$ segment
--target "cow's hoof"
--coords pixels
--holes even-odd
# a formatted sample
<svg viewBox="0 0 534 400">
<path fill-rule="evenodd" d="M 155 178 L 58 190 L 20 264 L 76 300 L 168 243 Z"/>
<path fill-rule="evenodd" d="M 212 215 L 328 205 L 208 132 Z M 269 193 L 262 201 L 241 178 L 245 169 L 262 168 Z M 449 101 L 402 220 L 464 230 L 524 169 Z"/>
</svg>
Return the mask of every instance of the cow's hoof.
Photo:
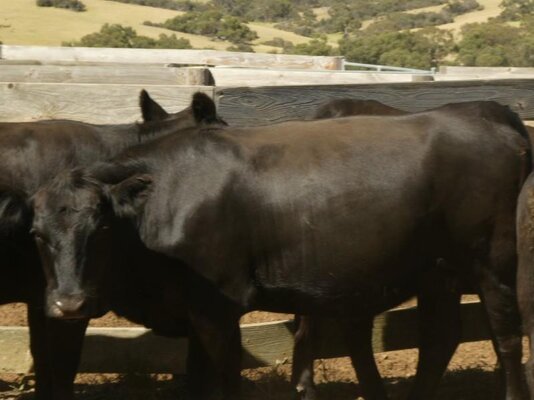
<svg viewBox="0 0 534 400">
<path fill-rule="evenodd" d="M 317 399 L 316 395 L 316 391 L 314 387 L 307 387 L 303 385 L 299 384 L 296 388 L 295 400 L 315 400 Z"/>
</svg>

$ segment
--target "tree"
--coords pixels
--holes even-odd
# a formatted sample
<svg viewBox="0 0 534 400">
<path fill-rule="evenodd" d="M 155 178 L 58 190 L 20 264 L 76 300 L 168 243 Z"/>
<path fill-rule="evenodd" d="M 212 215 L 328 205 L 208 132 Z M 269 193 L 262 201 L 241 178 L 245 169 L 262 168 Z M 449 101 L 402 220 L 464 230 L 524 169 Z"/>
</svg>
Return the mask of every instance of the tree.
<svg viewBox="0 0 534 400">
<path fill-rule="evenodd" d="M 534 49 L 533 43 L 534 39 L 534 34 L 530 32 L 528 26 L 531 24 L 524 24 L 519 27 L 510 26 L 505 23 L 494 21 L 484 23 L 466 24 L 462 29 L 462 40 L 457 44 L 458 52 L 457 61 L 464 65 L 473 66 L 534 66 L 534 60 L 532 56 Z"/>
<path fill-rule="evenodd" d="M 63 8 L 79 12 L 86 11 L 86 7 L 81 1 L 77 0 L 36 0 L 37 6 L 44 7 L 50 7 Z"/>
<path fill-rule="evenodd" d="M 317 39 L 313 39 L 307 43 L 302 43 L 286 49 L 286 51 L 292 54 L 306 55 L 317 56 L 329 56 L 334 54 L 335 52 L 332 46 L 328 45 L 325 38 L 319 38 Z"/>
<path fill-rule="evenodd" d="M 119 24 L 104 24 L 99 32 L 86 35 L 77 42 L 64 43 L 65 46 L 98 47 L 127 48 L 168 48 L 177 49 L 192 48 L 189 40 L 182 38 L 177 38 L 175 34 L 168 36 L 162 33 L 157 40 L 146 36 L 137 35 L 136 31 L 130 27 L 125 27 Z"/>
<path fill-rule="evenodd" d="M 162 23 L 157 23 L 145 22 L 146 25 L 163 27 L 171 30 L 209 36 L 216 38 L 230 41 L 234 43 L 247 43 L 257 38 L 256 32 L 251 30 L 248 26 L 241 22 L 238 18 L 230 16 L 224 16 L 222 12 L 214 10 L 203 12 L 190 12 L 177 16 Z"/>
<path fill-rule="evenodd" d="M 434 66 L 446 57 L 452 47 L 452 35 L 448 32 L 433 28 L 429 28 L 416 32 L 405 31 L 399 32 L 386 32 L 378 34 L 368 34 L 362 33 L 355 37 L 346 39 L 340 41 L 340 53 L 346 57 L 349 61 L 372 64 L 385 64 L 397 66 L 416 68 L 429 68 Z"/>
<path fill-rule="evenodd" d="M 504 9 L 503 10 L 500 15 L 500 18 L 507 21 L 517 21 L 522 19 L 530 15 L 534 14 L 534 0 L 504 0 L 500 3 L 500 7 Z"/>
</svg>

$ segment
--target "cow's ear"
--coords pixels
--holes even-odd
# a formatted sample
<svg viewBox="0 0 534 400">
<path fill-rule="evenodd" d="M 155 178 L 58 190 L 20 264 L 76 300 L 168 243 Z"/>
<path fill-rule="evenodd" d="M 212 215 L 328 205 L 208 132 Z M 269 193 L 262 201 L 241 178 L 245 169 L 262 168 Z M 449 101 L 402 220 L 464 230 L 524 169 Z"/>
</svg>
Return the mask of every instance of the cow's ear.
<svg viewBox="0 0 534 400">
<path fill-rule="evenodd" d="M 214 101 L 207 95 L 200 92 L 198 92 L 193 95 L 192 105 L 191 105 L 193 112 L 195 120 L 199 123 L 214 123 L 218 121 L 218 118 Z"/>
<path fill-rule="evenodd" d="M 169 115 L 157 102 L 153 100 L 145 90 L 142 90 L 140 94 L 140 99 L 139 99 L 142 115 L 144 122 L 159 121 L 165 120 Z"/>
<path fill-rule="evenodd" d="M 8 190 L 0 190 L 0 234 L 3 236 L 9 236 L 21 232 L 29 231 L 31 223 L 31 208 L 28 204 L 24 195 Z"/>
<path fill-rule="evenodd" d="M 134 175 L 110 187 L 108 192 L 111 200 L 114 213 L 118 216 L 124 218 L 134 218 L 142 210 L 152 186 L 152 177 L 146 174 L 141 175 Z"/>
</svg>

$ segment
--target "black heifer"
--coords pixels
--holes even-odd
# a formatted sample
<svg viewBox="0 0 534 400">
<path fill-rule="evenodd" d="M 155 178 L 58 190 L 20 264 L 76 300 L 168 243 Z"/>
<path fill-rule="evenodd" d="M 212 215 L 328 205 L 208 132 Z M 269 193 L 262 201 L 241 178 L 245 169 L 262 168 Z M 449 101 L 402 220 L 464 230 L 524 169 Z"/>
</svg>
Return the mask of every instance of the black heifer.
<svg viewBox="0 0 534 400">
<path fill-rule="evenodd" d="M 526 364 L 526 377 L 530 393 L 530 400 L 534 400 L 534 172 L 528 178 L 524 184 L 519 197 L 517 211 L 517 229 L 518 270 L 517 279 L 518 299 L 523 325 L 523 330 L 529 340 L 530 351 L 528 360 Z M 534 135 L 534 127 L 527 127 L 532 141 Z"/>
<path fill-rule="evenodd" d="M 411 398 L 430 398 L 438 381 L 437 377 L 441 376 L 445 367 L 444 360 L 448 359 L 457 346 L 452 341 L 459 337 L 459 326 L 455 326 L 449 314 L 443 310 L 444 315 L 436 315 L 432 313 L 429 317 L 435 332 L 428 332 L 429 322 L 420 326 L 428 333 L 423 337 L 428 339 L 429 345 L 420 350 L 422 364 L 417 370 L 416 382 L 412 390 Z M 296 332 L 292 368 L 292 383 L 296 389 L 299 400 L 312 400 L 316 399 L 314 380 L 313 364 L 315 357 L 314 349 L 322 339 L 317 331 L 321 322 L 305 316 L 295 316 Z M 368 320 L 361 320 L 353 321 L 353 327 L 350 340 L 346 342 L 352 344 L 351 353 L 352 362 L 358 377 L 361 390 L 365 397 L 371 399 L 387 399 L 386 392 L 375 362 L 372 345 L 372 338 L 373 316 Z M 311 116 L 312 120 L 344 117 L 359 115 L 404 115 L 408 113 L 374 100 L 366 100 L 345 98 L 331 100 L 320 106 Z M 440 353 L 439 358 L 427 355 L 436 351 Z M 442 326 L 438 323 L 448 320 L 450 321 Z M 422 320 L 426 317 L 425 313 L 421 312 Z M 326 322 L 321 323 L 335 323 L 334 321 Z"/>
<path fill-rule="evenodd" d="M 73 395 L 72 383 L 77 369 L 82 341 L 87 321 L 65 323 L 61 321 L 47 319 L 44 312 L 45 282 L 35 244 L 30 232 L 33 214 L 29 199 L 39 187 L 49 181 L 61 171 L 74 166 L 85 166 L 118 153 L 129 146 L 153 139 L 169 132 L 206 123 L 219 122 L 212 101 L 202 94 L 195 95 L 192 106 L 176 114 L 168 114 L 143 91 L 140 98 L 145 123 L 118 125 L 94 125 L 73 121 L 56 120 L 21 123 L 0 123 L 0 149 L 2 153 L 0 165 L 0 256 L 2 260 L 0 290 L 0 304 L 15 302 L 24 302 L 28 304 L 28 315 L 31 351 L 34 361 L 36 380 L 36 398 L 50 400 L 71 399 Z M 76 307 L 76 298 L 62 304 L 65 309 Z M 204 113 L 206 106 L 211 112 Z"/>
<path fill-rule="evenodd" d="M 238 321 L 243 312 L 256 309 L 353 320 L 357 318 L 366 320 L 417 292 L 418 281 L 442 259 L 464 277 L 478 283 L 496 341 L 498 355 L 506 375 L 506 400 L 525 399 L 521 376 L 521 340 L 515 293 L 515 282 L 508 272 L 516 266 L 514 220 L 516 199 L 526 174 L 530 171 L 530 149 L 526 132 L 518 116 L 505 107 L 489 101 L 451 105 L 415 115 L 392 117 L 356 117 L 331 120 L 286 123 L 262 128 L 192 129 L 128 150 L 107 166 L 86 173 L 75 187 L 62 178 L 36 196 L 34 230 L 44 239 L 40 244 L 49 278 L 67 300 L 73 287 L 79 295 L 87 293 L 91 265 L 75 254 L 91 254 L 103 224 L 130 221 L 144 243 L 153 250 L 184 261 L 192 272 L 187 282 L 188 311 L 192 325 L 223 380 L 225 398 L 237 396 L 240 377 L 240 334 Z M 68 205 L 56 201 L 57 193 L 64 193 Z M 113 209 L 113 216 L 102 209 Z"/>
<path fill-rule="evenodd" d="M 408 114 L 407 112 L 384 104 L 375 100 L 345 99 L 335 99 L 327 102 L 320 106 L 312 115 L 311 119 L 323 119 L 336 118 L 359 115 L 391 115 L 391 116 Z"/>
</svg>

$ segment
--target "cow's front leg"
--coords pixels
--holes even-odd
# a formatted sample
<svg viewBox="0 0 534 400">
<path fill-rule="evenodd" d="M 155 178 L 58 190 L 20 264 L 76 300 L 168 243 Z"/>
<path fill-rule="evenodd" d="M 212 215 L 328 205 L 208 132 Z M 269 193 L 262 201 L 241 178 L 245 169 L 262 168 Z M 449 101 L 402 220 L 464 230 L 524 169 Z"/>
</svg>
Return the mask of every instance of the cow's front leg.
<svg viewBox="0 0 534 400">
<path fill-rule="evenodd" d="M 198 341 L 197 345 L 202 347 L 209 357 L 221 387 L 220 391 L 210 387 L 203 391 L 202 396 L 194 399 L 221 397 L 225 400 L 238 400 L 240 396 L 241 368 L 241 334 L 239 324 L 240 312 L 238 307 L 217 291 L 211 288 L 206 290 L 197 290 L 188 296 L 189 314 L 191 326 Z"/>
<path fill-rule="evenodd" d="M 34 362 L 34 367 L 36 379 L 36 400 L 72 400 L 74 396 L 73 384 L 79 363 L 85 331 L 89 320 L 65 321 L 50 319 L 45 316 L 43 308 L 29 304 L 28 309 L 28 319 L 30 331 L 30 347 Z"/>
</svg>

